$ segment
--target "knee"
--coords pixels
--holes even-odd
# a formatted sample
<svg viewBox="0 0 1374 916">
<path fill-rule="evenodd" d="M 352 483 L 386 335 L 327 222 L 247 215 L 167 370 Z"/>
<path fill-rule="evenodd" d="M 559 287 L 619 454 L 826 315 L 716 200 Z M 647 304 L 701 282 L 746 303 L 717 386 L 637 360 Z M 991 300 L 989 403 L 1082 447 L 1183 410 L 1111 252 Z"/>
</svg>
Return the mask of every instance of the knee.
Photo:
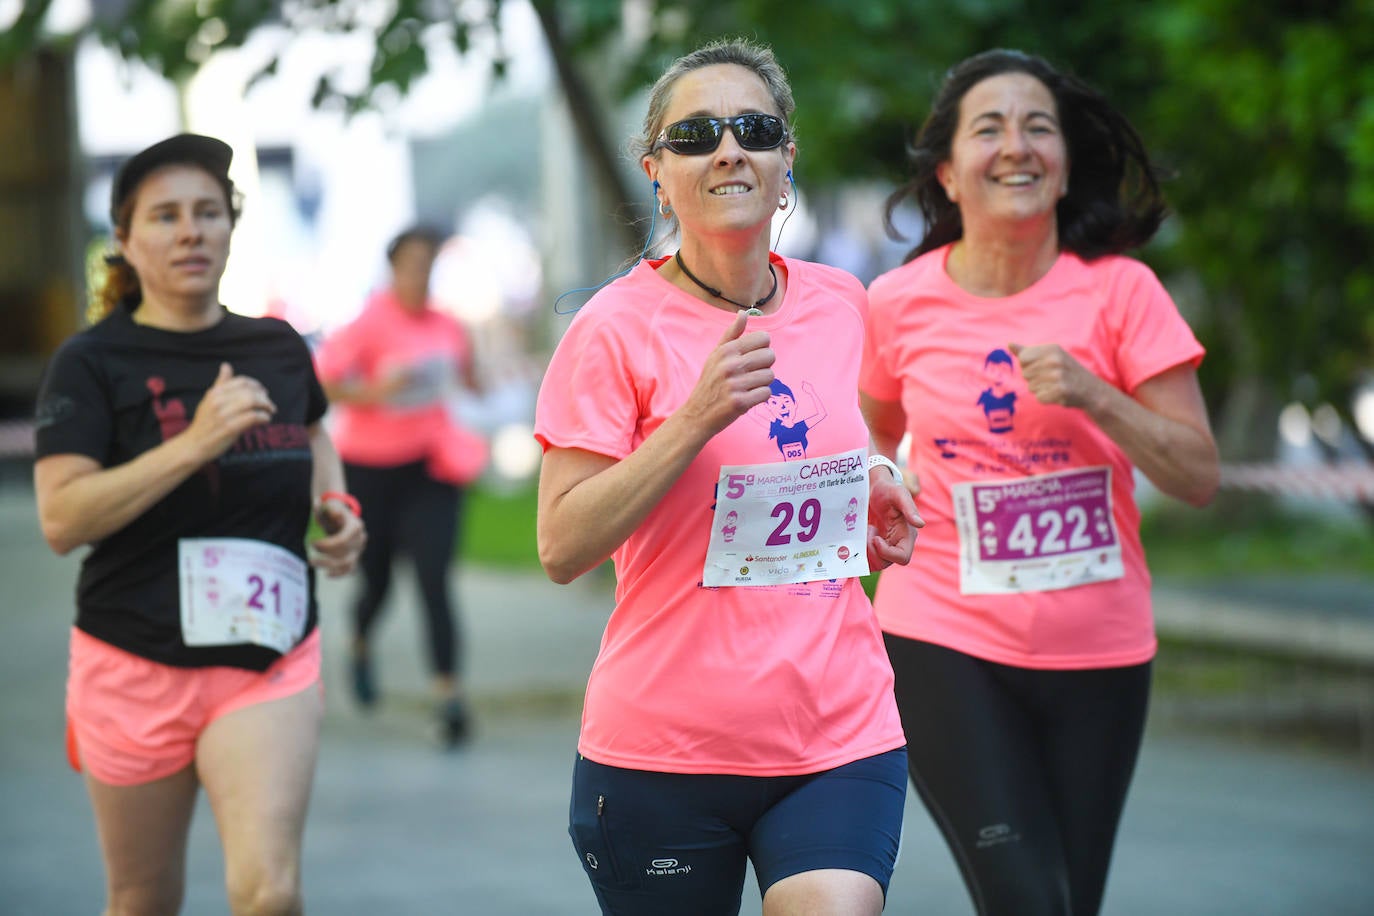
<svg viewBox="0 0 1374 916">
<path fill-rule="evenodd" d="M 303 911 L 298 874 L 295 870 L 281 869 L 230 879 L 228 890 L 231 912 L 236 916 L 295 916 Z"/>
<path fill-rule="evenodd" d="M 108 902 L 105 912 L 108 916 L 175 916 L 179 913 L 183 898 L 183 886 L 178 882 L 174 885 L 145 885 L 108 888 Z"/>
</svg>

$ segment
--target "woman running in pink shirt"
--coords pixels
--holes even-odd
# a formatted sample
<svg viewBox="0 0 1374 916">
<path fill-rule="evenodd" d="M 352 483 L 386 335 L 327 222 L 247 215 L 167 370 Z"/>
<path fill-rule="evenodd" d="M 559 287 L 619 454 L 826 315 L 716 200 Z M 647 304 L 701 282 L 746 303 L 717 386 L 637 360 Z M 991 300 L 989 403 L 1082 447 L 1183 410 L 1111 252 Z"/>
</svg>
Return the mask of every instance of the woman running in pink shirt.
<svg viewBox="0 0 1374 916">
<path fill-rule="evenodd" d="M 315 356 L 321 381 L 338 414 L 334 435 L 351 490 L 367 515 L 370 537 L 360 562 L 363 581 L 354 602 L 350 673 L 355 700 L 365 709 L 373 707 L 380 694 L 371 647 L 376 625 L 385 608 L 398 555 L 405 554 L 413 561 L 425 616 L 428 656 L 440 741 L 452 747 L 470 738 L 472 724 L 462 679 L 464 655 L 463 629 L 450 582 L 468 485 L 479 475 L 486 458 L 486 443 L 452 417 L 446 402 L 459 387 L 480 391 L 469 334 L 455 318 L 435 306 L 430 294 L 431 273 L 444 237 L 431 227 L 414 226 L 400 232 L 387 247 L 391 281 L 371 295 L 359 316 L 325 340 Z"/>
<path fill-rule="evenodd" d="M 652 91 L 638 152 L 661 211 L 681 232 L 675 257 L 643 260 L 582 307 L 557 349 L 540 390 L 535 431 L 545 450 L 539 493 L 538 552 L 551 579 L 566 583 L 611 558 L 617 573 L 616 603 L 588 684 L 570 810 L 573 845 L 604 913 L 696 916 L 739 912 L 747 861 L 755 867 L 765 913 L 879 914 L 898 849 L 906 783 L 904 742 L 879 628 L 856 575 L 909 558 L 919 520 L 906 490 L 885 466 L 869 472 L 870 438 L 856 400 L 866 298 L 858 280 L 838 270 L 770 253 L 769 230 L 774 213 L 789 206 L 795 146 L 788 120 L 794 107 L 786 78 L 768 49 L 737 41 L 710 44 L 674 63 Z M 787 442 L 748 412 L 785 388 L 828 406 Z M 867 525 L 844 522 L 851 500 Z"/>
<path fill-rule="evenodd" d="M 914 148 L 915 176 L 890 199 L 888 212 L 909 195 L 921 208 L 928 232 L 907 263 L 873 280 L 862 380 L 863 402 L 878 447 L 890 456 L 909 433 L 911 486 L 928 521 L 916 564 L 881 576 L 875 602 L 894 669 L 912 779 L 954 854 L 979 914 L 1096 914 L 1102 900 L 1112 847 L 1142 736 L 1156 643 L 1132 477 L 1138 469 L 1163 493 L 1201 507 L 1218 487 L 1218 456 L 1195 373 L 1204 351 L 1149 268 L 1120 254 L 1151 238 L 1165 213 L 1150 161 L 1136 132 L 1097 92 L 1030 55 L 997 49 L 969 58 L 949 71 Z"/>
</svg>

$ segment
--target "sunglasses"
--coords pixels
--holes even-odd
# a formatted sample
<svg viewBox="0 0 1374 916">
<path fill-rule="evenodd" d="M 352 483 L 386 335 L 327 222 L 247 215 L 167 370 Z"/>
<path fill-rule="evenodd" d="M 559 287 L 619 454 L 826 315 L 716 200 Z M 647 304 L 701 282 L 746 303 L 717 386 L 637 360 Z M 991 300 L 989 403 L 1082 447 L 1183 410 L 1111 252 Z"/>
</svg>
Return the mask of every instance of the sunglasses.
<svg viewBox="0 0 1374 916">
<path fill-rule="evenodd" d="M 717 149 L 728 126 L 741 148 L 752 151 L 763 151 L 778 148 L 787 140 L 787 129 L 782 119 L 769 114 L 751 113 L 730 117 L 694 117 L 670 124 L 661 131 L 653 146 L 653 151 L 666 148 L 680 155 L 702 155 L 711 153 Z"/>
</svg>

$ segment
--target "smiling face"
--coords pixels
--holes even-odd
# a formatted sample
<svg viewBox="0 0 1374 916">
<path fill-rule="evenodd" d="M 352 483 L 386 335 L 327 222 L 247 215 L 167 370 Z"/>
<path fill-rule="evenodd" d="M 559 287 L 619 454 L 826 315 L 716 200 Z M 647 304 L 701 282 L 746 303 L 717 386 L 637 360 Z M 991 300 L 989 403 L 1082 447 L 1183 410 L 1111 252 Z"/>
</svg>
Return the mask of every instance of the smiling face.
<svg viewBox="0 0 1374 916">
<path fill-rule="evenodd" d="M 1041 81 L 1023 72 L 1008 72 L 984 79 L 970 88 L 959 104 L 959 117 L 948 159 L 939 166 L 936 174 L 948 198 L 958 206 L 965 226 L 985 221 L 1053 219 L 1057 202 L 1066 194 L 1068 181 L 1067 149 L 1053 95 Z"/>
<path fill-rule="evenodd" d="M 193 165 L 169 165 L 152 172 L 138 186 L 128 227 L 116 232 L 122 256 L 137 272 L 145 303 L 189 302 L 201 306 L 217 305 L 218 287 L 228 258 L 232 219 L 223 188 L 209 173 Z"/>
<path fill-rule="evenodd" d="M 790 141 L 773 150 L 749 151 L 740 147 L 732 131 L 727 129 L 714 152 L 700 155 L 680 155 L 664 148 L 643 157 L 642 165 L 647 175 L 661 184 L 660 198 L 672 207 L 684 235 L 728 233 L 767 228 L 778 206 L 786 175 L 795 157 L 795 147 Z M 676 80 L 660 127 L 695 116 L 727 117 L 748 113 L 763 113 L 781 116 L 765 83 L 748 68 L 734 64 L 717 64 L 694 69 Z"/>
</svg>

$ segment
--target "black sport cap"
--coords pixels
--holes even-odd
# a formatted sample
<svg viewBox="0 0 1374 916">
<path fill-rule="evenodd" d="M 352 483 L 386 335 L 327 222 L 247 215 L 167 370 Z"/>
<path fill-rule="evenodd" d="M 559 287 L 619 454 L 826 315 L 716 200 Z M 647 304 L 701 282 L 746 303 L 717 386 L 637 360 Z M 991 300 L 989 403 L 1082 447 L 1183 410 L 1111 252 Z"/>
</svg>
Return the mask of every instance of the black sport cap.
<svg viewBox="0 0 1374 916">
<path fill-rule="evenodd" d="M 147 175 L 159 167 L 171 164 L 194 164 L 203 168 L 218 180 L 227 185 L 229 168 L 233 153 L 231 147 L 218 139 L 196 134 L 182 133 L 153 144 L 125 161 L 117 171 L 112 185 L 110 215 L 112 224 L 116 224 L 118 211 L 127 198 Z"/>
</svg>

